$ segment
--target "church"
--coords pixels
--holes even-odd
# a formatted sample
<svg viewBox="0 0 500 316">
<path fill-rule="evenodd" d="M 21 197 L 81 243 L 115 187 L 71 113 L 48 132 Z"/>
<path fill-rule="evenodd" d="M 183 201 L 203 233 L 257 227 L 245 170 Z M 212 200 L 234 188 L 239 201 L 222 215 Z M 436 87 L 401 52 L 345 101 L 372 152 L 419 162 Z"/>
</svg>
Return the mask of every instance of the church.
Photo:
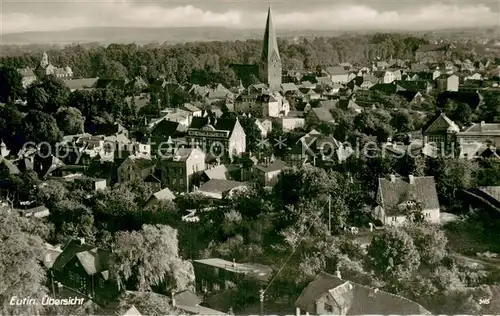
<svg viewBox="0 0 500 316">
<path fill-rule="evenodd" d="M 257 77 L 261 84 L 255 84 L 247 89 L 247 93 L 238 97 L 235 101 L 234 108 L 235 111 L 244 113 L 253 111 L 252 106 L 256 106 L 262 108 L 264 117 L 278 117 L 289 114 L 289 105 L 286 99 L 281 94 L 282 86 L 282 63 L 278 46 L 271 8 L 269 7 L 264 35 L 262 53 L 258 64 L 254 65 L 232 65 L 235 71 L 242 81 L 248 82 L 249 78 L 253 76 Z"/>
</svg>

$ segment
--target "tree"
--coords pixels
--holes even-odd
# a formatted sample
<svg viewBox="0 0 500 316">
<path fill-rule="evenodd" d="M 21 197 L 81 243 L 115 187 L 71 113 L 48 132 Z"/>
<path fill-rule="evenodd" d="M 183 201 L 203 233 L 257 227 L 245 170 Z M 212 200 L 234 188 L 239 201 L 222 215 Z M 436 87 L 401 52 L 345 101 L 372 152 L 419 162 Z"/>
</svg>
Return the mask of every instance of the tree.
<svg viewBox="0 0 500 316">
<path fill-rule="evenodd" d="M 261 140 L 261 133 L 256 123 L 256 118 L 252 117 L 243 116 L 239 116 L 238 118 L 241 125 L 245 133 L 246 137 L 246 143 L 247 151 L 256 152 L 259 148 L 259 143 Z"/>
<path fill-rule="evenodd" d="M 128 76 L 128 72 L 125 66 L 119 62 L 114 60 L 110 60 L 104 62 L 98 75 L 101 78 L 117 80 L 126 80 Z"/>
<path fill-rule="evenodd" d="M 425 223 L 421 223 L 419 224 L 411 224 L 406 226 L 405 229 L 413 239 L 413 242 L 420 255 L 421 263 L 428 265 L 434 265 L 440 263 L 447 254 L 446 248 L 447 246 L 447 238 L 443 231 L 439 229 L 439 227 Z"/>
<path fill-rule="evenodd" d="M 30 106 L 31 107 L 37 110 L 43 111 L 47 113 L 56 113 L 59 108 L 66 105 L 70 92 L 69 88 L 65 85 L 63 81 L 51 75 L 45 76 L 28 88 L 27 95 L 27 101 Z"/>
<path fill-rule="evenodd" d="M 2 241 L 0 244 L 0 273 L 0 298 L 2 301 L 1 313 L 7 315 L 18 315 L 35 314 L 38 312 L 43 312 L 43 306 L 37 304 L 33 305 L 13 306 L 9 303 L 14 296 L 20 299 L 27 297 L 40 300 L 48 292 L 44 284 L 46 276 L 44 269 L 39 261 L 43 256 L 43 251 L 44 243 L 40 235 L 36 234 L 38 223 L 34 223 L 25 218 L 19 216 L 16 212 L 12 212 L 4 209 L 0 209 L 0 215 L 3 219 L 0 223 L 0 237 Z"/>
<path fill-rule="evenodd" d="M 292 204 L 296 204 L 301 198 L 314 199 L 323 194 L 329 192 L 330 188 L 329 186 L 330 180 L 326 172 L 322 169 L 310 166 L 304 166 L 306 167 L 288 169 L 283 171 L 280 175 L 276 184 L 273 190 L 275 194 L 285 205 Z"/>
<path fill-rule="evenodd" d="M 58 127 L 55 119 L 50 115 L 46 113 L 40 111 L 34 110 L 29 111 L 24 119 L 23 125 L 23 129 L 25 141 L 29 141 L 34 142 L 38 144 L 42 142 L 47 142 L 50 144 L 54 144 L 61 140 L 62 134 Z"/>
<path fill-rule="evenodd" d="M 399 132 L 409 132 L 414 130 L 414 127 L 413 120 L 411 116 L 408 111 L 404 110 L 400 110 L 395 112 L 392 117 L 391 122 L 392 127 L 398 131 Z"/>
<path fill-rule="evenodd" d="M 84 127 L 85 119 L 82 114 L 78 109 L 71 107 L 64 107 L 57 110 L 56 116 L 59 128 L 64 135 L 73 135 L 80 134 L 84 132 Z"/>
<path fill-rule="evenodd" d="M 477 163 L 466 159 L 442 158 L 431 160 L 429 168 L 430 173 L 435 177 L 436 185 L 439 195 L 449 202 L 453 201 L 457 190 L 462 189 L 466 189 L 474 186 L 475 177 L 474 176 L 477 169 Z"/>
<path fill-rule="evenodd" d="M 379 235 L 374 236 L 367 250 L 370 264 L 376 274 L 387 280 L 394 280 L 400 278 L 401 282 L 408 279 L 410 273 L 419 268 L 420 260 L 420 256 L 411 236 L 406 231 L 391 228 L 386 230 Z"/>
<path fill-rule="evenodd" d="M 7 105 L 0 107 L 0 136 L 6 144 L 8 148 L 14 151 L 14 152 L 18 150 L 22 147 L 24 139 L 22 137 L 22 130 L 24 115 L 23 113 L 19 111 L 16 105 Z"/>
<path fill-rule="evenodd" d="M 141 231 L 123 232 L 117 233 L 113 247 L 114 251 L 111 260 L 111 270 L 117 281 L 120 287 L 124 288 L 128 285 L 141 291 L 151 291 L 152 289 L 160 287 L 164 290 L 184 290 L 190 288 L 194 280 L 194 271 L 191 263 L 180 258 L 178 254 L 178 248 L 177 231 L 169 226 L 159 225 L 154 226 L 150 225 L 144 225 Z"/>
<path fill-rule="evenodd" d="M 22 77 L 20 73 L 15 68 L 11 67 L 0 66 L 0 103 L 5 103 L 12 102 L 24 96 L 25 92 L 22 82 Z"/>
</svg>

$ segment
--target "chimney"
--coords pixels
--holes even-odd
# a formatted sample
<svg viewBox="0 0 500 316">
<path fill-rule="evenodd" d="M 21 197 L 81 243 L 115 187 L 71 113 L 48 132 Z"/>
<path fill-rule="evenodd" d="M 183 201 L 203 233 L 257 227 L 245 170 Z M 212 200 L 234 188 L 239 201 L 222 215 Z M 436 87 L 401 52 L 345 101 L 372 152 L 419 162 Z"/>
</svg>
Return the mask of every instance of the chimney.
<svg viewBox="0 0 500 316">
<path fill-rule="evenodd" d="M 414 176 L 413 175 L 409 175 L 409 182 L 410 184 L 414 184 Z"/>
<path fill-rule="evenodd" d="M 175 293 L 174 291 L 171 292 L 171 296 L 172 306 L 174 307 L 176 306 Z"/>
<path fill-rule="evenodd" d="M 342 279 L 341 274 L 339 270 L 336 270 L 335 275 L 337 278 Z"/>
<path fill-rule="evenodd" d="M 232 267 L 235 268 L 236 267 L 236 263 L 234 258 L 232 261 Z"/>
<path fill-rule="evenodd" d="M 396 181 L 396 176 L 393 174 L 391 174 L 390 177 L 390 181 L 393 183 L 397 182 Z"/>
</svg>

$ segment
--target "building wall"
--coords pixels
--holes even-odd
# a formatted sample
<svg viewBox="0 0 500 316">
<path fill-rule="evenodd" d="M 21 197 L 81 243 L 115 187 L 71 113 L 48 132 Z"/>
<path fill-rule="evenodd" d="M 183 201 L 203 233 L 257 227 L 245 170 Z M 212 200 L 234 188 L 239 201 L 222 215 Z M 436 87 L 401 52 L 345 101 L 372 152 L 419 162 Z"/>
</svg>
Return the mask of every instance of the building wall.
<svg viewBox="0 0 500 316">
<path fill-rule="evenodd" d="M 94 189 L 97 190 L 102 190 L 106 189 L 107 186 L 106 181 L 106 180 L 102 180 L 98 181 L 94 181 L 95 185 Z"/>
<path fill-rule="evenodd" d="M 345 83 L 349 82 L 349 74 L 347 73 L 348 74 L 336 75 L 331 75 L 329 76 L 332 82 L 335 83 Z"/>
<path fill-rule="evenodd" d="M 460 144 L 460 142 L 466 143 L 477 142 L 486 144 L 491 142 L 492 146 L 496 147 L 500 146 L 500 135 L 491 135 L 479 133 L 457 133 L 457 140 Z"/>
<path fill-rule="evenodd" d="M 305 120 L 304 118 L 286 117 L 282 117 L 280 123 L 281 126 L 283 131 L 291 131 L 295 129 L 304 127 L 305 125 Z"/>
<path fill-rule="evenodd" d="M 231 157 L 234 155 L 238 156 L 245 152 L 246 152 L 246 135 L 239 121 L 237 121 L 234 127 L 233 133 L 232 134 L 229 140 L 229 156 Z"/>
<path fill-rule="evenodd" d="M 331 296 L 329 293 L 325 293 L 316 300 L 316 311 L 312 311 L 312 313 L 319 315 L 346 315 L 346 311 L 341 308 L 337 303 Z"/>
</svg>

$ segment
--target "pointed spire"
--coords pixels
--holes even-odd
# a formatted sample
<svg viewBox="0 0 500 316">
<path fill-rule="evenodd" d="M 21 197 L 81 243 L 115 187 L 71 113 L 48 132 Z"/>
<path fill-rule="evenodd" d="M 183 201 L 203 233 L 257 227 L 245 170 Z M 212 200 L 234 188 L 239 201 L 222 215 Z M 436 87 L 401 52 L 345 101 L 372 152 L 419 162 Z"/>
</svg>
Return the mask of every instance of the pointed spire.
<svg viewBox="0 0 500 316">
<path fill-rule="evenodd" d="M 274 53 L 280 61 L 280 57 L 278 48 L 276 35 L 273 22 L 272 16 L 272 12 L 271 7 L 269 7 L 263 43 L 262 59 L 269 61 Z"/>
</svg>

